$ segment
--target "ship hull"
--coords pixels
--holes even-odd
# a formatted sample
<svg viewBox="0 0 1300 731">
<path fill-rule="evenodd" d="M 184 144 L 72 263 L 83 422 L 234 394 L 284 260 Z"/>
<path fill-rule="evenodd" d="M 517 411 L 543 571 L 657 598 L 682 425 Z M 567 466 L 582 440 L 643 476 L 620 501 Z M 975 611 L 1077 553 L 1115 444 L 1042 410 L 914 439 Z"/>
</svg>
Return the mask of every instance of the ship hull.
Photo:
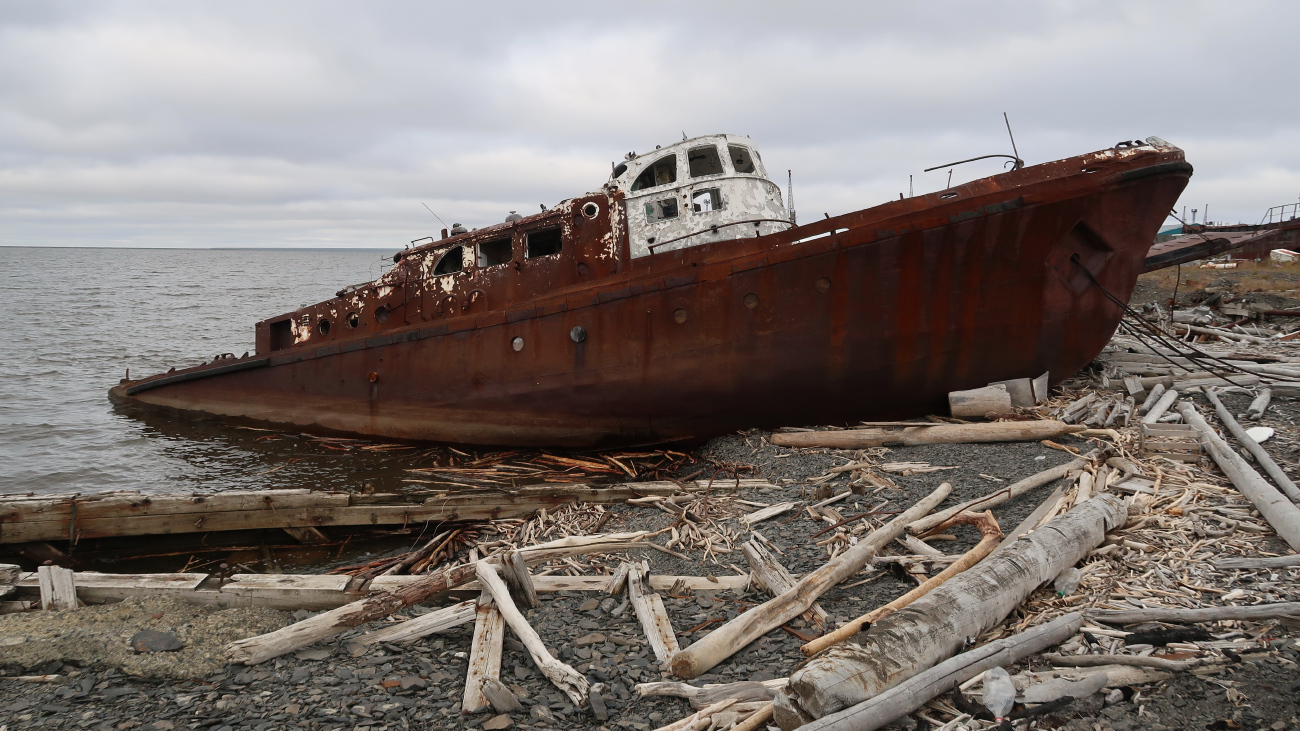
<svg viewBox="0 0 1300 731">
<path fill-rule="evenodd" d="M 109 394 L 119 404 L 217 416 L 289 428 L 403 440 L 489 445 L 596 447 L 696 440 L 744 428 L 837 423 L 946 413 L 948 392 L 1047 372 L 1054 383 L 1071 376 L 1094 358 L 1114 332 L 1122 313 L 1101 288 L 1127 301 L 1159 226 L 1185 186 L 1192 171 L 1175 147 L 1146 153 L 1071 159 L 974 182 L 954 196 L 898 201 L 777 234 L 680 250 L 632 263 L 596 287 L 570 288 L 539 299 L 534 306 L 412 325 L 369 338 L 221 363 L 181 374 L 122 384 Z"/>
</svg>

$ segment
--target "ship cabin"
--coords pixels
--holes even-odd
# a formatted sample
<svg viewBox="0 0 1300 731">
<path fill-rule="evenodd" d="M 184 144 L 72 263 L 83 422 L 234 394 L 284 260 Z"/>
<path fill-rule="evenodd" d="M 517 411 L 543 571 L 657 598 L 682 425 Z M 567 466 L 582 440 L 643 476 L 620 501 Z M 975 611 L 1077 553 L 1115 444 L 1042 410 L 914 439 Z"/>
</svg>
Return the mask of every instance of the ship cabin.
<svg viewBox="0 0 1300 731">
<path fill-rule="evenodd" d="M 457 225 L 437 238 L 418 239 L 393 257 L 394 266 L 376 280 L 339 291 L 336 297 L 256 324 L 256 353 L 261 355 L 303 346 L 326 347 L 414 325 L 456 321 L 456 329 L 474 327 L 473 322 L 490 312 L 502 315 L 531 305 L 544 295 L 587 285 L 634 267 L 635 260 L 680 249 L 784 231 L 792 226 L 779 186 L 769 179 L 756 146 L 747 136 L 720 134 L 686 139 L 645 154 L 628 153 L 601 190 L 574 198 L 527 217 L 512 212 L 503 223 L 469 231 Z"/>
</svg>

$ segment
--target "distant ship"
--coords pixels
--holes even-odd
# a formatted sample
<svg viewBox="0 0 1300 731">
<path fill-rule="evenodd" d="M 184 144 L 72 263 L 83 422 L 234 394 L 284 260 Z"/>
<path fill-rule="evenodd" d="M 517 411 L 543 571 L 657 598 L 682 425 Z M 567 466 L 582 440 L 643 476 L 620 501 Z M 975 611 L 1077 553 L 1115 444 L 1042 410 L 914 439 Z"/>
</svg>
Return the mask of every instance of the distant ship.
<svg viewBox="0 0 1300 731">
<path fill-rule="evenodd" d="M 601 190 L 569 199 L 546 211 L 470 232 L 459 227 L 394 255 L 395 266 L 373 282 L 340 291 L 335 298 L 256 323 L 256 353 L 121 383 L 109 392 L 113 402 L 308 431 L 446 443 L 587 448 L 698 440 L 743 428 L 836 423 L 944 413 L 947 392 L 1048 372 L 1053 383 L 1074 374 L 1100 352 L 1122 317 L 1101 288 L 1127 301 L 1156 234 L 1193 172 L 1180 149 L 1154 137 L 1063 160 L 1016 169 L 943 190 L 798 225 L 749 137 L 721 134 L 688 139 L 618 162 Z"/>
</svg>

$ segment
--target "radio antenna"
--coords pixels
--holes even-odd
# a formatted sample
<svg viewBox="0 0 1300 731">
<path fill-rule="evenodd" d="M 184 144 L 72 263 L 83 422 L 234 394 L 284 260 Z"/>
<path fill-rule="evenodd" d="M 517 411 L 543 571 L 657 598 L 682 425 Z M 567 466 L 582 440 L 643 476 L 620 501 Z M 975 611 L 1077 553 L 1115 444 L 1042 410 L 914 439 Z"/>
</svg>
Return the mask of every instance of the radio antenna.
<svg viewBox="0 0 1300 731">
<path fill-rule="evenodd" d="M 439 220 L 442 224 L 444 228 L 449 228 L 441 218 L 429 207 L 422 201 L 422 205 L 433 215 Z"/>
<path fill-rule="evenodd" d="M 1018 153 L 1010 125 L 1007 113 L 1004 110 L 1004 119 L 1013 148 L 1013 153 L 1018 161 L 1021 161 L 1021 165 L 1023 165 Z"/>
</svg>

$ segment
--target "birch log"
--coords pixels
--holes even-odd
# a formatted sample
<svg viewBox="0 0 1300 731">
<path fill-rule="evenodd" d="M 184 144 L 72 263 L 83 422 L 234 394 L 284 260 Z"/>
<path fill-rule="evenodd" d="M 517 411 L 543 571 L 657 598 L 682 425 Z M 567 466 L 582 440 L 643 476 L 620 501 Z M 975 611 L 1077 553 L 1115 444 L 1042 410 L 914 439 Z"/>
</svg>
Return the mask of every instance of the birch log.
<svg viewBox="0 0 1300 731">
<path fill-rule="evenodd" d="M 1266 481 L 1218 436 L 1191 403 L 1185 402 L 1178 407 L 1186 423 L 1192 425 L 1202 434 L 1208 452 L 1241 493 L 1251 501 L 1280 537 L 1294 550 L 1300 551 L 1300 509 Z"/>
<path fill-rule="evenodd" d="M 956 515 L 941 527 L 945 528 L 958 523 L 974 524 L 979 528 L 982 537 L 977 545 L 941 572 L 902 596 L 804 645 L 800 650 L 807 656 L 811 657 L 836 644 L 850 639 L 866 626 L 910 604 L 989 555 L 997 546 L 1002 535 L 998 525 L 991 512 L 986 511 L 983 515 L 966 513 Z"/>
<path fill-rule="evenodd" d="M 910 713 L 922 705 L 986 670 L 1010 664 L 1062 643 L 1078 632 L 1084 622 L 1079 614 L 1071 613 L 1013 636 L 992 642 L 952 658 L 894 687 L 852 707 L 823 717 L 801 727 L 807 731 L 873 731 Z M 783 730 L 793 727 L 782 725 Z"/>
<path fill-rule="evenodd" d="M 1272 458 L 1267 451 L 1246 432 L 1222 403 L 1212 389 L 1206 389 L 1205 395 L 1214 407 L 1219 419 L 1233 436 L 1255 459 L 1273 481 L 1292 502 L 1300 502 L 1300 490 Z"/>
<path fill-rule="evenodd" d="M 860 449 L 895 444 L 907 446 L 942 443 L 983 443 L 1029 441 L 1058 438 L 1066 434 L 1082 431 L 1084 427 L 1053 420 L 955 424 L 945 424 L 896 430 L 870 429 L 777 433 L 770 435 L 771 443 L 778 446 L 799 447 L 826 447 L 842 449 Z"/>
<path fill-rule="evenodd" d="M 1079 505 L 972 568 L 960 574 L 912 604 L 880 620 L 854 642 L 840 644 L 827 650 L 794 674 L 786 691 L 777 700 L 778 723 L 787 728 L 783 715 L 793 724 L 801 714 L 815 719 L 860 703 L 950 657 L 971 637 L 977 637 L 1000 622 L 1036 589 L 1076 563 L 1103 541 L 1106 531 L 1124 524 L 1128 514 L 1124 502 L 1114 495 L 1103 494 Z M 783 696 L 786 708 L 798 710 L 791 715 L 782 714 Z"/>
<path fill-rule="evenodd" d="M 943 483 L 932 493 L 816 570 L 804 576 L 794 588 L 736 617 L 677 654 L 672 661 L 673 673 L 687 679 L 699 676 L 761 636 L 805 612 L 824 592 L 861 570 L 879 549 L 901 535 L 905 527 L 929 512 L 947 497 L 951 490 L 949 483 Z"/>
<path fill-rule="evenodd" d="M 1065 476 L 1070 471 L 1083 468 L 1099 455 L 1094 451 L 1082 457 L 1033 475 L 994 492 L 947 509 L 921 519 L 908 526 L 908 532 L 920 535 L 930 531 L 959 513 L 981 511 L 1019 496 L 1033 489 L 1050 483 Z"/>
<path fill-rule="evenodd" d="M 585 677 L 570 666 L 554 658 L 546 648 L 540 637 L 515 606 L 508 589 L 489 561 L 478 561 L 476 565 L 478 579 L 485 591 L 490 594 L 501 615 L 529 652 L 539 670 L 578 707 L 586 706 L 589 684 Z"/>
<path fill-rule="evenodd" d="M 432 573 L 391 592 L 382 592 L 310 618 L 273 632 L 230 643 L 224 649 L 229 661 L 253 665 L 337 635 L 353 627 L 385 617 L 407 606 L 420 603 L 434 595 L 473 580 L 476 575 L 475 562 Z M 647 532 L 627 533 L 565 538 L 519 550 L 527 563 L 534 564 L 565 556 L 587 553 L 604 553 L 635 547 Z"/>
</svg>

